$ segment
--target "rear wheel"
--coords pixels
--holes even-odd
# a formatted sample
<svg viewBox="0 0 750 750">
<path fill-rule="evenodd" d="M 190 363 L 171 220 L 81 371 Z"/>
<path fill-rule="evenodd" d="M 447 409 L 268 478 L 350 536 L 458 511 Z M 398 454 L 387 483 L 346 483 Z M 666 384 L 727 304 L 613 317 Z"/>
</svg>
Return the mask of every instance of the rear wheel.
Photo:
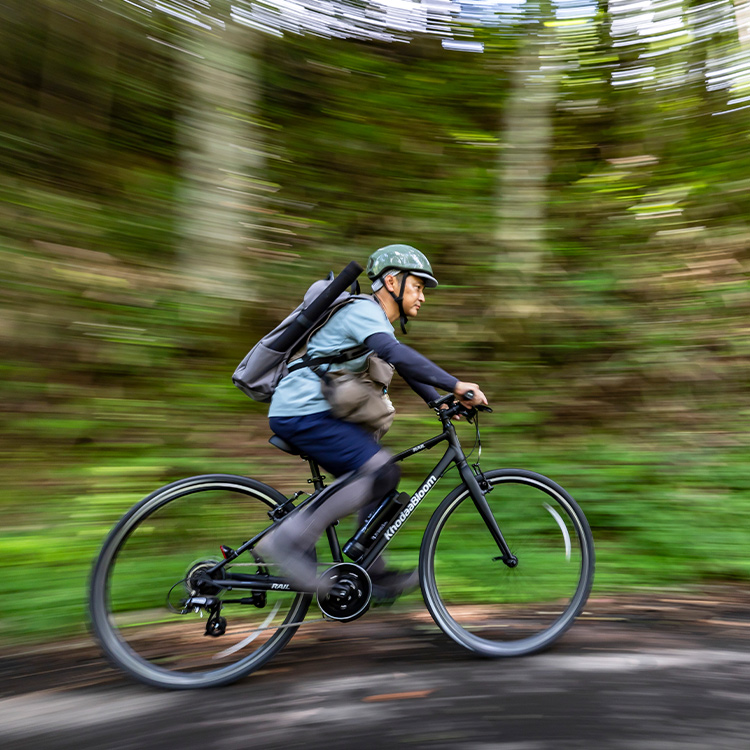
<svg viewBox="0 0 750 750">
<path fill-rule="evenodd" d="M 267 512 L 286 499 L 281 493 L 255 480 L 233 475 L 207 475 L 181 480 L 157 490 L 132 509 L 113 529 L 103 546 L 91 576 L 89 606 L 93 630 L 110 661 L 144 683 L 169 688 L 199 688 L 227 684 L 259 668 L 290 640 L 306 613 L 312 596 L 284 591 L 251 592 L 243 588 L 225 592 L 208 584 L 204 572 L 221 558 L 220 545 L 236 548 L 271 524 Z M 225 566 L 225 572 L 251 574 L 273 573 L 247 552 Z M 182 606 L 191 595 L 213 596 L 223 605 L 212 612 Z M 248 600 L 242 604 L 228 602 L 240 599 Z"/>
<path fill-rule="evenodd" d="M 492 490 L 485 496 L 511 551 L 518 559 L 517 567 L 510 568 L 497 558 L 501 552 L 474 505 L 466 485 L 456 488 L 435 511 L 426 530 L 420 553 L 420 576 L 426 605 L 439 627 L 460 645 L 485 656 L 498 657 L 529 654 L 546 648 L 571 626 L 587 600 L 594 578 L 594 545 L 589 525 L 581 509 L 566 491 L 544 476 L 525 470 L 497 470 L 485 473 Z"/>
</svg>

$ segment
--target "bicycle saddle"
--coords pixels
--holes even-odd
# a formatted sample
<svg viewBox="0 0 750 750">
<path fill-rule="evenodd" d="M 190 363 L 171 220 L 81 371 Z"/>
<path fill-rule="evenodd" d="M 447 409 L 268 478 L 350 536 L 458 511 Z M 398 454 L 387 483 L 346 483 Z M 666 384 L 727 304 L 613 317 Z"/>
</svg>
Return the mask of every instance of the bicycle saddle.
<svg viewBox="0 0 750 750">
<path fill-rule="evenodd" d="M 273 435 L 268 442 L 283 451 L 292 455 L 302 455 L 301 451 L 291 444 L 285 441 L 277 435 Z"/>
</svg>

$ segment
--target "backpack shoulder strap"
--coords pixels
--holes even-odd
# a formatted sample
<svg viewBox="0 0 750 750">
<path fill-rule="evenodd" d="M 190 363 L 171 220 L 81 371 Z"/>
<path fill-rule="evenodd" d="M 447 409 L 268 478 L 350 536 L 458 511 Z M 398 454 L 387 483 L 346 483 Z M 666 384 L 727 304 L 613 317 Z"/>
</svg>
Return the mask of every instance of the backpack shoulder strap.
<svg viewBox="0 0 750 750">
<path fill-rule="evenodd" d="M 305 353 L 298 362 L 288 368 L 289 372 L 308 367 L 314 370 L 322 364 L 340 364 L 360 357 L 371 350 L 364 343 L 343 350 L 337 354 L 321 357 L 311 358 Z M 368 300 L 375 304 L 379 304 L 372 295 L 358 294 L 352 294 L 349 298 L 333 306 L 319 323 L 310 332 L 303 343 L 306 345 L 310 338 L 322 328 L 331 318 L 337 312 L 352 302 L 359 300 Z"/>
</svg>

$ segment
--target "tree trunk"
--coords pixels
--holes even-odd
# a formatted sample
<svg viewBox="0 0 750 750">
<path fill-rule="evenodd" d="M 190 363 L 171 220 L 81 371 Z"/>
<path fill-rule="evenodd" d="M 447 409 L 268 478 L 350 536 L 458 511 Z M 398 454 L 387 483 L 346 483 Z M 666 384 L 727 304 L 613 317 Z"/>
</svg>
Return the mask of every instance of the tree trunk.
<svg viewBox="0 0 750 750">
<path fill-rule="evenodd" d="M 747 47 L 750 42 L 750 2 L 747 0 L 735 0 L 734 4 L 735 16 L 739 41 L 743 47 Z"/>
<path fill-rule="evenodd" d="M 259 43 L 260 36 L 229 21 L 224 32 L 195 30 L 188 49 L 179 53 L 180 67 L 187 92 L 187 99 L 180 125 L 181 161 L 183 184 L 181 207 L 181 271 L 189 291 L 215 298 L 212 307 L 223 308 L 216 300 L 248 300 L 252 298 L 252 272 L 246 260 L 252 242 L 259 201 L 255 186 L 263 163 L 260 132 L 255 113 L 259 89 L 258 84 L 257 49 L 248 48 Z M 196 309 L 192 302 L 186 305 L 187 311 Z M 228 303 L 229 310 L 236 310 L 237 304 Z"/>
<path fill-rule="evenodd" d="M 511 89 L 503 110 L 503 132 L 499 168 L 496 239 L 499 247 L 498 270 L 519 279 L 523 287 L 533 286 L 533 278 L 541 268 L 545 247 L 548 197 L 547 180 L 549 175 L 553 134 L 552 119 L 559 82 L 559 66 L 556 56 L 556 44 L 554 28 L 545 27 L 543 21 L 551 17 L 550 5 L 544 1 L 538 11 L 537 23 L 530 27 L 522 44 L 515 67 L 511 72 Z"/>
</svg>

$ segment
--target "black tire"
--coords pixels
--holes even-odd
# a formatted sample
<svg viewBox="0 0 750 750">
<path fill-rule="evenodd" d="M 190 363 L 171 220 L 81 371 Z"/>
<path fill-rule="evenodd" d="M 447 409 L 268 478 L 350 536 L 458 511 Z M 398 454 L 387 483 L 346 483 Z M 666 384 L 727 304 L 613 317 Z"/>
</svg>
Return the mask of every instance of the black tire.
<svg viewBox="0 0 750 750">
<path fill-rule="evenodd" d="M 474 505 L 465 484 L 455 488 L 436 509 L 426 529 L 420 552 L 420 580 L 426 605 L 438 626 L 457 643 L 478 654 L 490 657 L 520 656 L 537 652 L 549 646 L 571 626 L 586 602 L 593 582 L 594 568 L 594 545 L 590 527 L 581 509 L 566 491 L 548 478 L 534 472 L 514 469 L 502 469 L 485 473 L 493 489 L 485 496 L 512 553 L 518 557 L 518 566 L 510 569 L 501 560 L 492 560 L 501 553 Z"/>
<path fill-rule="evenodd" d="M 109 660 L 137 680 L 158 687 L 177 689 L 206 688 L 230 683 L 260 668 L 290 640 L 306 613 L 312 596 L 290 592 L 270 591 L 257 604 L 225 604 L 220 614 L 227 619 L 226 632 L 215 637 L 206 636 L 206 619 L 198 613 L 177 614 L 169 609 L 167 597 L 173 604 L 186 596 L 185 578 L 196 563 L 220 559 L 220 544 L 236 548 L 271 524 L 267 511 L 287 499 L 275 489 L 249 478 L 231 475 L 204 475 L 184 479 L 162 487 L 133 507 L 110 532 L 94 565 L 90 581 L 89 610 L 92 629 Z M 226 567 L 256 573 L 261 568 L 247 552 Z M 219 594 L 223 598 L 253 597 L 249 590 L 236 590 Z"/>
</svg>

